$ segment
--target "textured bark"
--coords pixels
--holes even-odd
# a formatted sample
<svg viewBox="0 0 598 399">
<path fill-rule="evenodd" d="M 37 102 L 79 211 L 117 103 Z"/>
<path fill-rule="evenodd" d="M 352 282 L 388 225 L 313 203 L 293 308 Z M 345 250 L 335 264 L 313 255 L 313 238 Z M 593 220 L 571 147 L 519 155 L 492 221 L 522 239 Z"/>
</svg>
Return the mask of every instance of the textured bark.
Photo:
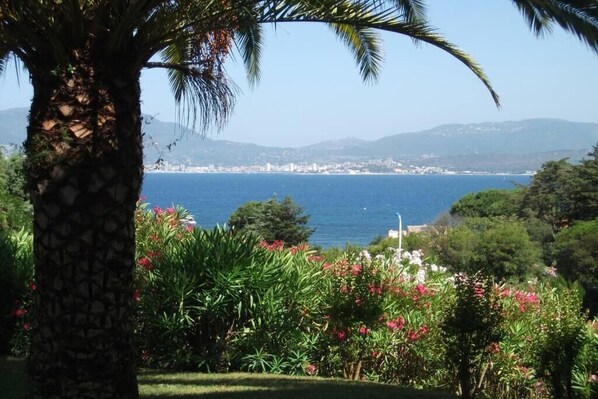
<svg viewBox="0 0 598 399">
<path fill-rule="evenodd" d="M 74 67 L 64 71 L 58 71 L 33 81 L 34 93 L 26 146 L 29 166 L 28 175 L 34 207 L 34 238 L 36 277 L 35 320 L 32 331 L 32 349 L 27 368 L 31 398 L 138 398 L 134 353 L 131 343 L 134 254 L 135 249 L 133 217 L 142 177 L 141 132 L 139 75 L 134 73 L 129 75 L 116 66 L 111 70 L 98 70 L 90 55 L 74 53 Z"/>
</svg>

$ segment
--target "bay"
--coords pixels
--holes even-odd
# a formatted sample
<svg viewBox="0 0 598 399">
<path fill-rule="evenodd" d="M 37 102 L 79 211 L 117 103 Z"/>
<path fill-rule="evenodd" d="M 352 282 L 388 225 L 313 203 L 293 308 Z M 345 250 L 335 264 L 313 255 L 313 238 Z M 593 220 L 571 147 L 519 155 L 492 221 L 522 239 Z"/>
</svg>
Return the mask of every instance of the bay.
<svg viewBox="0 0 598 399">
<path fill-rule="evenodd" d="M 232 212 L 247 201 L 264 201 L 274 196 L 280 200 L 289 195 L 310 217 L 309 226 L 317 229 L 309 242 L 324 247 L 343 246 L 347 243 L 366 245 L 379 235 L 387 235 L 388 229 L 398 229 L 397 212 L 401 214 L 404 229 L 407 225 L 419 225 L 431 222 L 465 194 L 493 188 L 512 188 L 517 184 L 528 184 L 530 177 L 525 175 L 309 175 L 287 174 L 224 174 L 148 173 L 144 177 L 143 195 L 152 206 L 168 207 L 174 205 L 184 206 L 194 216 L 199 226 L 207 228 L 225 224 Z"/>
</svg>

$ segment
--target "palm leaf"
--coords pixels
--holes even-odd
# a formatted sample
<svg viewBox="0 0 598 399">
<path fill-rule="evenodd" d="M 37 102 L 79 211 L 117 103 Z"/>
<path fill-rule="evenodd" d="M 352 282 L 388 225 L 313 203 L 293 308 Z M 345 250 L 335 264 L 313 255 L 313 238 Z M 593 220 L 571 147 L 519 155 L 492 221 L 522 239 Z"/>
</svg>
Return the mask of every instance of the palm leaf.
<svg viewBox="0 0 598 399">
<path fill-rule="evenodd" d="M 422 22 L 426 20 L 426 5 L 424 0 L 394 0 L 394 3 L 397 9 L 401 12 L 404 17 L 405 21 L 412 22 Z"/>
<path fill-rule="evenodd" d="M 3 51 L 2 47 L 1 49 L 0 47 L 0 76 L 2 76 L 3 75 L 10 57 L 10 53 L 7 51 Z"/>
<path fill-rule="evenodd" d="M 331 27 L 335 33 L 351 50 L 359 67 L 362 77 L 364 81 L 372 81 L 376 80 L 380 70 L 382 58 L 378 35 L 371 29 L 367 28 L 355 27 L 350 25 L 336 24 L 330 24 Z"/>
<path fill-rule="evenodd" d="M 252 23 L 247 23 L 241 24 L 235 32 L 235 43 L 242 57 L 250 84 L 257 84 L 260 77 L 260 67 L 259 63 L 262 51 L 262 27 L 258 24 Z"/>
<path fill-rule="evenodd" d="M 200 130 L 206 132 L 212 125 L 220 129 L 227 120 L 234 105 L 236 88 L 227 78 L 223 71 L 214 71 L 205 69 L 200 60 L 194 59 L 190 51 L 193 47 L 192 39 L 180 37 L 177 41 L 168 46 L 162 53 L 163 62 L 149 62 L 146 67 L 167 69 L 168 76 L 173 94 L 176 102 L 179 107 L 179 119 L 187 126 L 195 128 L 199 122 Z"/>
<path fill-rule="evenodd" d="M 598 53 L 598 1 L 594 0 L 512 0 L 516 6 L 523 15 L 533 32 L 538 35 L 550 30 L 555 23 L 568 32 L 574 35 L 595 52 Z"/>
<path fill-rule="evenodd" d="M 460 61 L 478 77 L 487 88 L 497 106 L 500 106 L 498 94 L 493 89 L 488 78 L 478 64 L 467 54 L 441 36 L 424 22 L 406 22 L 401 20 L 394 9 L 379 9 L 379 4 L 369 3 L 354 3 L 343 0 L 288 0 L 283 3 L 271 3 L 263 9 L 263 15 L 258 22 L 262 23 L 303 22 L 318 22 L 339 25 L 350 26 L 356 29 L 373 29 L 397 33 L 432 45 L 446 52 Z M 370 73 L 374 73 L 373 69 Z"/>
</svg>

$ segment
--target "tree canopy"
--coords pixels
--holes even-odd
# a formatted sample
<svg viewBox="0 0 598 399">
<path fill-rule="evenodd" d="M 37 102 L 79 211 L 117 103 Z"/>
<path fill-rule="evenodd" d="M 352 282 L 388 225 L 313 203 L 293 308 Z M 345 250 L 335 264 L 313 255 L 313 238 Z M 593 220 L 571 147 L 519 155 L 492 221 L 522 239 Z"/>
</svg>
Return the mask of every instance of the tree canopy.
<svg viewBox="0 0 598 399">
<path fill-rule="evenodd" d="M 289 197 L 285 197 L 281 203 L 275 197 L 263 202 L 251 201 L 238 208 L 230 217 L 227 223 L 233 232 L 239 232 L 248 233 L 259 237 L 267 242 L 282 241 L 290 245 L 295 245 L 307 242 L 310 236 L 316 230 L 308 227 L 309 216 L 303 214 L 302 208 L 298 205 Z"/>
<path fill-rule="evenodd" d="M 24 161 L 23 155 L 19 153 L 14 153 L 8 156 L 4 156 L 0 150 L 0 228 L 9 230 L 22 229 L 31 230 L 32 208 L 27 194 L 25 190 Z"/>
</svg>

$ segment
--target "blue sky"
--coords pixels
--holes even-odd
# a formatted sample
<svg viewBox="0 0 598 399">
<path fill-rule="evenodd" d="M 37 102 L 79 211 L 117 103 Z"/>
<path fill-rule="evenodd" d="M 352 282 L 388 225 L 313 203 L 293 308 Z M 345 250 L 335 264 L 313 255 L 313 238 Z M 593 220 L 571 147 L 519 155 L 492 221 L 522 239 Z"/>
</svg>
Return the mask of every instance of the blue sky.
<svg viewBox="0 0 598 399">
<path fill-rule="evenodd" d="M 469 70 L 447 54 L 428 45 L 414 46 L 407 37 L 383 34 L 385 61 L 377 84 L 363 84 L 350 53 L 324 25 L 280 24 L 275 29 L 268 28 L 262 61 L 262 79 L 254 89 L 248 86 L 240 59 L 228 61 L 226 70 L 241 89 L 233 115 L 224 130 L 210 134 L 210 138 L 247 142 L 271 146 L 298 146 L 347 137 L 374 139 L 394 134 L 431 128 L 442 124 L 516 120 L 545 117 L 598 123 L 598 56 L 573 37 L 555 27 L 554 32 L 538 39 L 529 30 L 523 19 L 509 0 L 454 0 L 430 2 L 429 17 L 431 23 L 451 41 L 469 53 L 481 64 L 501 97 L 502 109 L 497 109 L 485 88 Z M 142 111 L 165 121 L 175 121 L 175 108 L 165 75 L 161 71 L 151 70 L 142 74 Z M 24 75 L 17 86 L 13 68 L 0 80 L 0 109 L 29 106 L 31 90 Z"/>
</svg>

